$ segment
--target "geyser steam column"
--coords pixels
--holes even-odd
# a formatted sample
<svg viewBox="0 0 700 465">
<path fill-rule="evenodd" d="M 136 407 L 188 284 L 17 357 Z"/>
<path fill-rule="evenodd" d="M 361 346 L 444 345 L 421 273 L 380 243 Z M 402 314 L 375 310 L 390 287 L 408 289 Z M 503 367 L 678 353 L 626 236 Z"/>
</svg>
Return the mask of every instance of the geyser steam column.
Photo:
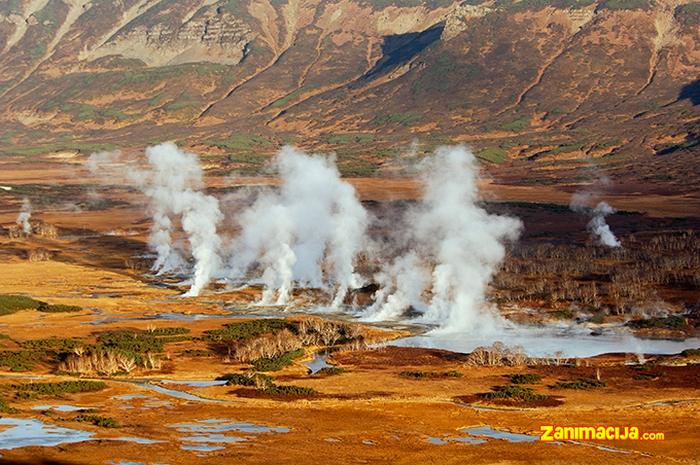
<svg viewBox="0 0 700 465">
<path fill-rule="evenodd" d="M 354 270 L 354 261 L 358 253 L 366 244 L 367 214 L 357 197 L 354 188 L 342 179 L 332 158 L 319 155 L 309 155 L 285 145 L 274 161 L 282 182 L 280 189 L 260 196 L 254 204 L 237 217 L 242 231 L 231 255 L 231 278 L 241 278 L 257 265 L 262 270 L 263 292 L 262 303 L 282 305 L 287 303 L 294 284 L 316 288 L 329 287 L 334 289 L 333 307 L 341 304 L 349 288 L 358 286 L 360 281 Z"/>
<path fill-rule="evenodd" d="M 145 149 L 151 171 L 144 173 L 146 182 L 142 184 L 143 192 L 149 197 L 153 223 L 148 245 L 159 254 L 153 268 L 158 271 L 169 271 L 183 261 L 177 250 L 173 248 L 171 235 L 173 215 L 181 218 L 182 229 L 186 233 L 194 262 L 194 274 L 191 289 L 184 295 L 197 296 L 220 266 L 219 250 L 220 246 L 220 239 L 217 233 L 217 226 L 223 218 L 216 198 L 199 191 L 203 186 L 203 176 L 197 155 L 179 150 L 174 143 L 165 143 Z"/>
<path fill-rule="evenodd" d="M 433 156 L 423 162 L 419 167 L 424 194 L 418 205 L 407 214 L 406 244 L 411 251 L 409 255 L 397 259 L 381 272 L 378 279 L 382 286 L 377 295 L 377 303 L 368 309 L 365 318 L 373 320 L 399 316 L 410 306 L 421 314 L 418 321 L 439 326 L 437 331 L 488 331 L 498 326 L 500 318 L 487 302 L 485 296 L 488 284 L 505 254 L 504 241 L 518 239 L 522 224 L 519 219 L 487 213 L 478 203 L 479 197 L 477 185 L 478 169 L 475 156 L 463 146 L 438 148 Z M 430 290 L 428 303 L 422 301 L 426 290 Z M 419 288 L 406 289 L 406 282 Z"/>
<path fill-rule="evenodd" d="M 152 269 L 158 273 L 184 270 L 189 265 L 179 245 L 172 239 L 178 218 L 189 243 L 190 252 L 194 262 L 192 285 L 185 296 L 197 296 L 220 267 L 221 261 L 219 256 L 221 240 L 217 232 L 217 226 L 223 218 L 216 198 L 201 192 L 203 185 L 203 173 L 196 155 L 182 151 L 172 142 L 146 148 L 148 167 L 142 167 L 140 162 L 135 163 L 131 160 L 122 160 L 120 152 L 100 152 L 91 155 L 87 165 L 93 173 L 123 177 L 125 181 L 138 187 L 148 198 L 149 210 L 153 223 L 149 237 L 148 245 L 157 255 Z"/>
</svg>

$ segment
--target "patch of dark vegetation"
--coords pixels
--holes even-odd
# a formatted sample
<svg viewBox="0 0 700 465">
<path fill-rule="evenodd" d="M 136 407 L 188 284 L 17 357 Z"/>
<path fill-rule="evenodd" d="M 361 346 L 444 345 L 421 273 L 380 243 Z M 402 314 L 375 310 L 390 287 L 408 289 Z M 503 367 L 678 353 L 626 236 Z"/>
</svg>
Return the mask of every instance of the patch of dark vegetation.
<svg viewBox="0 0 700 465">
<path fill-rule="evenodd" d="M 542 376 L 538 374 L 530 373 L 526 373 L 524 374 L 515 374 L 509 375 L 509 377 L 511 384 L 535 384 L 539 382 L 542 378 Z"/>
<path fill-rule="evenodd" d="M 99 391 L 106 388 L 106 384 L 100 381 L 78 380 L 76 381 L 46 382 L 40 383 L 32 383 L 13 385 L 13 388 L 19 393 L 25 392 L 48 396 L 57 396 L 74 393 Z"/>
<path fill-rule="evenodd" d="M 275 357 L 257 359 L 252 362 L 253 368 L 258 371 L 277 371 L 292 364 L 294 360 L 304 355 L 304 349 L 299 349 L 290 351 Z"/>
<path fill-rule="evenodd" d="M 122 425 L 116 420 L 112 418 L 99 415 L 89 414 L 82 414 L 73 418 L 72 420 L 78 422 L 83 422 L 90 423 L 96 426 L 106 428 L 120 428 Z"/>
<path fill-rule="evenodd" d="M 456 378 L 464 376 L 461 372 L 454 370 L 450 371 L 443 372 L 423 371 L 403 371 L 399 373 L 399 375 L 406 378 L 415 379 L 425 379 L 448 378 Z"/>
<path fill-rule="evenodd" d="M 577 8 L 581 8 L 593 4 L 597 0 L 496 0 L 495 5 L 508 11 L 517 11 L 540 10 L 546 7 L 553 7 L 562 9 Z M 472 1 L 469 3 L 476 4 L 480 4 L 481 2 Z"/>
<path fill-rule="evenodd" d="M 501 399 L 507 399 L 525 402 L 533 402 L 546 400 L 547 396 L 536 392 L 531 388 L 514 385 L 503 385 L 491 387 L 491 392 L 477 394 L 482 399 L 488 400 Z"/>
<path fill-rule="evenodd" d="M 81 307 L 73 305 L 57 304 L 42 304 L 36 309 L 40 312 L 49 313 L 61 313 L 76 312 L 83 311 Z"/>
<path fill-rule="evenodd" d="M 283 396 L 302 397 L 306 397 L 311 396 L 316 394 L 316 392 L 313 388 L 293 385 L 280 385 L 272 384 L 260 390 L 264 394 L 272 396 Z"/>
<path fill-rule="evenodd" d="M 0 315 L 7 315 L 22 310 L 35 310 L 46 313 L 52 313 L 75 312 L 80 311 L 83 309 L 78 306 L 59 304 L 51 304 L 25 296 L 17 295 L 0 295 Z"/>
<path fill-rule="evenodd" d="M 664 374 L 660 373 L 648 372 L 650 373 L 639 373 L 635 375 L 634 375 L 633 379 L 637 381 L 641 381 L 654 380 L 659 379 Z"/>
<path fill-rule="evenodd" d="M 619 234 L 624 247 L 612 249 L 586 244 L 548 242 L 526 242 L 509 250 L 500 271 L 494 278 L 490 297 L 503 304 L 529 305 L 551 311 L 561 311 L 557 315 L 561 317 L 595 315 L 593 322 L 629 315 L 637 308 L 645 305 L 659 295 L 667 296 L 672 304 L 689 307 L 695 303 L 700 282 L 700 237 L 693 229 L 681 229 L 662 234 Z M 683 325 L 682 317 L 675 316 L 667 320 L 652 319 L 645 322 L 631 322 L 630 327 L 644 327 L 676 329 L 691 335 L 692 327 Z M 495 211 L 518 211 L 521 207 L 513 203 L 488 205 Z M 635 224 L 631 217 L 620 224 Z M 688 320 L 700 322 L 688 315 Z"/>
<path fill-rule="evenodd" d="M 657 329 L 681 329 L 689 325 L 688 319 L 684 316 L 680 315 L 670 315 L 672 316 L 652 318 L 640 320 L 633 320 L 628 322 L 627 326 L 634 329 L 648 329 L 652 328 Z"/>
<path fill-rule="evenodd" d="M 0 413 L 12 414 L 17 412 L 17 410 L 9 405 L 5 399 L 0 397 Z"/>
<path fill-rule="evenodd" d="M 227 381 L 227 385 L 250 386 L 265 386 L 273 384 L 273 379 L 269 376 L 264 374 L 249 372 L 245 372 L 243 373 L 228 373 L 218 377 L 215 379 L 220 381 L 225 380 Z"/>
<path fill-rule="evenodd" d="M 695 348 L 697 349 L 687 349 L 681 352 L 681 355 L 684 356 L 688 357 L 689 356 L 700 356 L 700 348 Z"/>
<path fill-rule="evenodd" d="M 339 375 L 345 372 L 346 371 L 344 368 L 340 367 L 325 367 L 316 372 L 313 376 L 321 377 Z"/>
<path fill-rule="evenodd" d="M 261 319 L 228 324 L 219 329 L 211 330 L 205 332 L 206 336 L 209 340 L 214 342 L 227 341 L 244 341 L 265 334 L 272 333 L 286 329 L 294 329 L 294 325 L 282 319 Z"/>
<path fill-rule="evenodd" d="M 187 349 L 180 352 L 179 353 L 180 355 L 194 357 L 209 357 L 215 355 L 211 350 L 203 349 Z"/>
<path fill-rule="evenodd" d="M 45 303 L 26 296 L 14 295 L 0 295 L 0 315 L 5 315 L 17 312 L 17 311 L 31 309 L 36 309 L 41 305 Z"/>
<path fill-rule="evenodd" d="M 183 327 L 164 327 L 162 328 L 156 328 L 148 329 L 147 331 L 150 335 L 157 336 L 169 336 L 189 334 L 190 333 L 190 329 Z"/>
<path fill-rule="evenodd" d="M 649 9 L 649 4 L 648 0 L 607 0 L 602 4 L 601 9 L 618 10 Z"/>
<path fill-rule="evenodd" d="M 553 386 L 556 388 L 563 389 L 586 390 L 601 388 L 607 386 L 606 382 L 597 379 L 589 378 L 581 378 L 571 381 L 562 381 L 558 382 Z"/>
<path fill-rule="evenodd" d="M 120 331 L 112 331 L 99 335 L 95 347 L 103 349 L 113 349 L 119 352 L 131 355 L 143 354 L 147 352 L 160 353 L 164 351 L 164 344 L 163 340 L 151 334 L 142 332 L 124 330 Z"/>
<path fill-rule="evenodd" d="M 49 337 L 51 338 L 46 338 L 27 340 L 20 343 L 23 349 L 35 352 L 54 352 L 58 353 L 72 350 L 76 347 L 83 345 L 84 341 L 78 338 L 65 338 Z"/>
<path fill-rule="evenodd" d="M 674 16 L 677 21 L 684 26 L 689 27 L 696 26 L 700 25 L 700 3 L 689 3 L 684 5 L 680 5 L 676 7 L 674 12 Z"/>
<path fill-rule="evenodd" d="M 37 354 L 33 352 L 24 350 L 20 351 L 14 351 L 7 350 L 3 351 L 0 351 L 0 367 L 8 369 L 13 372 L 19 372 L 28 371 L 34 368 L 39 358 Z"/>
<path fill-rule="evenodd" d="M 275 371 L 291 364 L 294 359 L 304 354 L 303 347 L 314 346 L 324 346 L 330 351 L 342 348 L 347 349 L 359 349 L 384 339 L 380 335 L 372 332 L 361 325 L 352 323 L 328 321 L 318 318 L 306 318 L 299 320 L 290 321 L 279 319 L 264 319 L 228 324 L 222 328 L 206 332 L 203 339 L 208 342 L 211 350 L 224 357 L 225 362 L 233 360 L 251 364 L 255 371 Z"/>
</svg>

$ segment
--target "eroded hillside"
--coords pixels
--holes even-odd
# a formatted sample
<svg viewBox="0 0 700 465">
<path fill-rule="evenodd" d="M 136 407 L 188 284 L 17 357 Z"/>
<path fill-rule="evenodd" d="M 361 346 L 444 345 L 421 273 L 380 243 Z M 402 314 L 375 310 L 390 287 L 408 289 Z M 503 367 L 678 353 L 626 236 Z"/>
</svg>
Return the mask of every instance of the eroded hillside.
<svg viewBox="0 0 700 465">
<path fill-rule="evenodd" d="M 448 0 L 295 0 L 195 1 L 169 0 L 14 0 L 0 4 L 0 151 L 23 155 L 62 150 L 90 151 L 100 147 L 137 146 L 158 140 L 175 139 L 206 155 L 223 170 L 257 171 L 279 144 L 292 141 L 309 148 L 338 151 L 341 167 L 348 175 L 367 175 L 388 164 L 416 138 L 419 151 L 441 143 L 462 141 L 473 145 L 494 175 L 503 183 L 568 183 L 577 181 L 593 162 L 634 190 L 641 186 L 661 192 L 688 192 L 700 177 L 696 164 L 700 91 L 700 3 L 683 0 L 505 0 L 452 2 Z"/>
</svg>

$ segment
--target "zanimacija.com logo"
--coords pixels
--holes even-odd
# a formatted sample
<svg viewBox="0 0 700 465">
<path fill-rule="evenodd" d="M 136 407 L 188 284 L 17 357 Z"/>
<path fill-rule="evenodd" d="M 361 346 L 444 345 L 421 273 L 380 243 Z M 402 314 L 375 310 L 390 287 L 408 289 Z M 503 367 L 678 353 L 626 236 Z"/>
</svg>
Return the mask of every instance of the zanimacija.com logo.
<svg viewBox="0 0 700 465">
<path fill-rule="evenodd" d="M 664 433 L 658 432 L 640 432 L 639 428 L 635 426 L 568 426 L 542 425 L 540 429 L 542 433 L 539 440 L 544 441 L 577 440 L 640 440 L 659 441 L 665 439 Z"/>
</svg>

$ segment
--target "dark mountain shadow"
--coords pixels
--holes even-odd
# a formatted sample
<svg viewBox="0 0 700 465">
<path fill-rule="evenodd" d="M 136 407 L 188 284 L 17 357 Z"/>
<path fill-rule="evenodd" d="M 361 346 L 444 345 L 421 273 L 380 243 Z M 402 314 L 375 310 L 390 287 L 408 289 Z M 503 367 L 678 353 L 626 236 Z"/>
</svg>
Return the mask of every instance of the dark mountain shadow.
<svg viewBox="0 0 700 465">
<path fill-rule="evenodd" d="M 700 104 L 700 79 L 697 79 L 692 82 L 682 87 L 677 100 L 683 100 L 688 99 L 694 105 Z"/>
<path fill-rule="evenodd" d="M 691 133 L 686 136 L 686 138 L 684 141 L 666 146 L 661 147 L 656 150 L 656 155 L 660 155 L 660 156 L 672 154 L 681 151 L 695 149 L 700 145 L 700 134 Z"/>
<path fill-rule="evenodd" d="M 385 36 L 382 46 L 383 57 L 363 76 L 359 80 L 358 84 L 375 78 L 407 62 L 430 45 L 440 39 L 445 26 L 443 22 L 440 22 L 423 31 L 418 32 Z"/>
</svg>

